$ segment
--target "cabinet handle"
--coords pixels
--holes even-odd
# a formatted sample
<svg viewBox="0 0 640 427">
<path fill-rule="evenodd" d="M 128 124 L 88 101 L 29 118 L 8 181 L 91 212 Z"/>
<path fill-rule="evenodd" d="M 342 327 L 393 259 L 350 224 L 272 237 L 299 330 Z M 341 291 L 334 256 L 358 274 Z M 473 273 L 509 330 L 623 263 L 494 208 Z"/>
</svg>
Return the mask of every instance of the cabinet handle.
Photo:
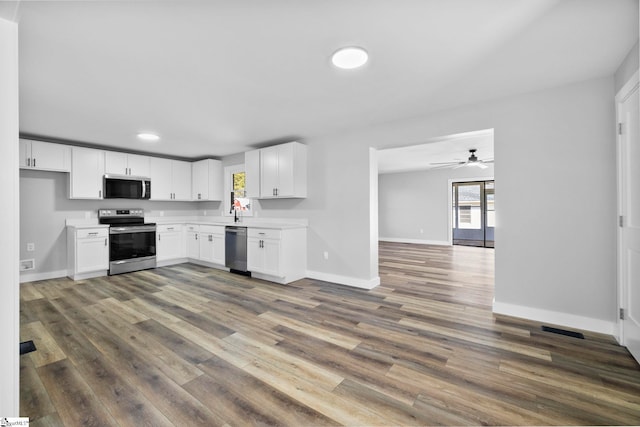
<svg viewBox="0 0 640 427">
<path fill-rule="evenodd" d="M 36 160 L 37 159 L 33 158 L 33 167 L 36 167 Z"/>
<path fill-rule="evenodd" d="M 99 233 L 97 232 L 89 232 L 88 234 L 91 236 L 95 236 Z"/>
<path fill-rule="evenodd" d="M 99 190 L 99 198 L 102 198 L 102 190 Z"/>
<path fill-rule="evenodd" d="M 211 235 L 208 236 L 208 241 L 211 242 L 213 241 L 213 236 Z"/>
<path fill-rule="evenodd" d="M 29 158 L 27 158 L 27 166 L 31 166 L 31 159 Z"/>
<path fill-rule="evenodd" d="M 195 234 L 195 240 L 198 240 L 198 234 Z"/>
<path fill-rule="evenodd" d="M 162 240 L 161 239 L 161 234 L 158 234 L 158 241 Z"/>
<path fill-rule="evenodd" d="M 168 227 L 167 230 L 174 230 L 174 227 Z"/>
<path fill-rule="evenodd" d="M 109 239 L 105 238 L 105 248 L 108 244 L 108 240 Z"/>
</svg>

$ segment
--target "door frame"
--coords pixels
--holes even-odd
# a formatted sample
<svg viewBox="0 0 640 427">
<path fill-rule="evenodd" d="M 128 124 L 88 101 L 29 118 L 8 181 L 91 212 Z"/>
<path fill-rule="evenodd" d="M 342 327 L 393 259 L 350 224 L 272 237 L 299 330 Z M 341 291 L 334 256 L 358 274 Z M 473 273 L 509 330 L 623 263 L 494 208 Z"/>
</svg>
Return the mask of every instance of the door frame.
<svg viewBox="0 0 640 427">
<path fill-rule="evenodd" d="M 623 170 L 622 165 L 623 160 L 621 147 L 622 137 L 618 130 L 618 123 L 621 123 L 620 110 L 620 105 L 636 90 L 640 91 L 640 69 L 634 73 L 634 74 L 617 93 L 615 97 L 616 125 L 616 175 L 617 209 L 617 222 L 623 214 L 624 196 L 622 185 L 623 179 L 622 174 Z M 617 249 L 616 259 L 617 267 L 617 275 L 616 279 L 617 287 L 617 300 L 616 321 L 618 325 L 616 338 L 619 344 L 625 345 L 625 338 L 624 323 L 619 315 L 621 309 L 626 308 L 626 302 L 628 291 L 624 278 L 623 248 L 622 245 L 622 226 L 616 225 Z"/>
<path fill-rule="evenodd" d="M 480 177 L 458 178 L 449 178 L 447 186 L 447 193 L 448 201 L 447 206 L 448 212 L 447 216 L 448 238 L 448 242 L 449 246 L 453 246 L 453 238 L 452 215 L 453 214 L 452 207 L 453 201 L 452 197 L 453 185 L 454 183 L 465 182 L 492 181 L 496 182 L 493 175 L 491 176 Z"/>
</svg>

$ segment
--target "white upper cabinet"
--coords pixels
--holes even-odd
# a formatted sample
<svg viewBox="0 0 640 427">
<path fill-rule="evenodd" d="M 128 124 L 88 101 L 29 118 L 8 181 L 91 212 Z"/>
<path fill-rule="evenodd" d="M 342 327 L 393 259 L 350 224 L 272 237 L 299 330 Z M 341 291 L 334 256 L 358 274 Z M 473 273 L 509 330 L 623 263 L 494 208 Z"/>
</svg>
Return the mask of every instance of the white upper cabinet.
<svg viewBox="0 0 640 427">
<path fill-rule="evenodd" d="M 182 161 L 151 157 L 150 162 L 151 194 L 151 200 L 162 200 L 185 201 L 191 200 L 191 163 Z"/>
<path fill-rule="evenodd" d="M 23 139 L 19 139 L 20 157 L 20 162 L 19 167 L 25 169 L 32 169 L 53 171 L 66 172 L 70 172 L 71 166 L 71 147 L 64 145 L 39 141 L 34 141 Z"/>
<path fill-rule="evenodd" d="M 223 182 L 222 161 L 211 159 L 206 159 L 192 163 L 192 200 L 197 201 L 218 201 L 222 200 L 223 186 Z"/>
<path fill-rule="evenodd" d="M 105 154 L 105 173 L 110 174 L 135 176 L 148 177 L 150 173 L 150 157 L 141 155 L 130 154 L 111 151 L 107 151 Z"/>
<path fill-rule="evenodd" d="M 245 196 L 249 198 L 260 198 L 260 150 L 254 150 L 245 152 Z"/>
<path fill-rule="evenodd" d="M 70 195 L 70 199 L 102 199 L 104 168 L 104 151 L 93 149 L 78 147 L 71 147 L 71 154 Z"/>
<path fill-rule="evenodd" d="M 191 200 L 191 189 L 192 167 L 190 162 L 172 160 L 172 176 L 173 186 L 174 200 L 189 201 Z"/>
<path fill-rule="evenodd" d="M 245 152 L 246 187 L 247 197 L 262 198 L 305 198 L 307 194 L 307 147 L 297 141 Z"/>
</svg>

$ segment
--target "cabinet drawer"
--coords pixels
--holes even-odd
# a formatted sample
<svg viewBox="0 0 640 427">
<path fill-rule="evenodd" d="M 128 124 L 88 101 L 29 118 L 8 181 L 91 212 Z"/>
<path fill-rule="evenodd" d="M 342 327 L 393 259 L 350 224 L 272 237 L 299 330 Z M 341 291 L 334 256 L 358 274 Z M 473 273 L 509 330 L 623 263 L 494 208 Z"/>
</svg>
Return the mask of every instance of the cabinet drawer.
<svg viewBox="0 0 640 427">
<path fill-rule="evenodd" d="M 225 232 L 225 227 L 223 226 L 203 225 L 200 225 L 200 231 L 201 233 L 214 234 L 224 234 Z"/>
<path fill-rule="evenodd" d="M 183 224 L 165 224 L 163 225 L 158 225 L 157 227 L 157 231 L 158 233 L 169 232 L 178 232 L 182 231 Z"/>
<path fill-rule="evenodd" d="M 257 238 L 262 239 L 266 238 L 273 239 L 281 239 L 281 230 L 275 229 L 250 228 L 249 228 L 248 233 L 248 238 Z"/>
<path fill-rule="evenodd" d="M 109 229 L 107 228 L 100 228 L 98 229 L 81 229 L 77 230 L 76 235 L 78 239 L 88 238 L 107 237 Z"/>
</svg>

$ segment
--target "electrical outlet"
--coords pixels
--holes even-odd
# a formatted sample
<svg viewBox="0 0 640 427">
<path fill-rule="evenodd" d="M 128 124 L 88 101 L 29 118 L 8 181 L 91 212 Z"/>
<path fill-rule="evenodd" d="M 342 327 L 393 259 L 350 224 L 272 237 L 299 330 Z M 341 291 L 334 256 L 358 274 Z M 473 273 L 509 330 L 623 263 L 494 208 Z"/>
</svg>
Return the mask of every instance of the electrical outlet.
<svg viewBox="0 0 640 427">
<path fill-rule="evenodd" d="M 323 255 L 325 260 L 328 260 L 329 259 L 329 255 L 328 251 L 324 251 L 324 254 Z"/>
<path fill-rule="evenodd" d="M 32 252 L 35 251 L 35 244 L 33 243 L 27 243 L 26 248 L 26 249 L 28 252 Z"/>
</svg>

